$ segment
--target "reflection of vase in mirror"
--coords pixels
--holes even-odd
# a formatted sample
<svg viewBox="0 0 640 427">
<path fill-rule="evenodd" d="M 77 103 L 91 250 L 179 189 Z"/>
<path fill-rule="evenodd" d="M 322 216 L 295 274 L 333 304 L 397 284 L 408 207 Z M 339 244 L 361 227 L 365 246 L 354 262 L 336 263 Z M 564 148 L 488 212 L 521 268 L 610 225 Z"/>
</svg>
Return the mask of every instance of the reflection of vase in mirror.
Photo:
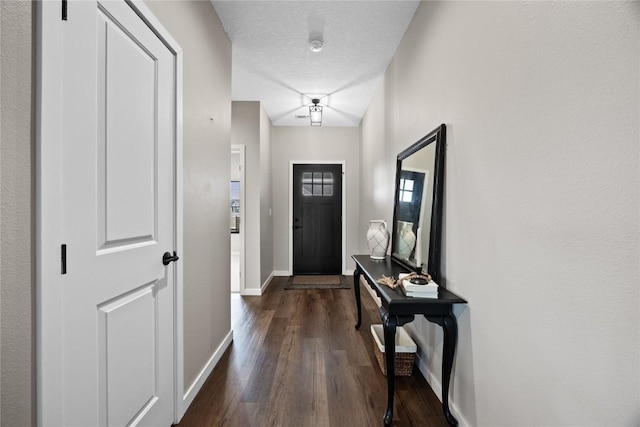
<svg viewBox="0 0 640 427">
<path fill-rule="evenodd" d="M 371 220 L 369 228 L 366 235 L 367 239 L 367 243 L 370 251 L 370 257 L 373 259 L 385 259 L 387 252 L 389 241 L 389 234 L 386 222 L 382 220 Z"/>
<path fill-rule="evenodd" d="M 416 236 L 413 230 L 413 223 L 405 221 L 398 221 L 397 228 L 398 235 L 397 238 L 397 246 L 396 251 L 400 258 L 405 259 L 409 259 L 412 252 L 415 246 L 416 240 Z"/>
</svg>

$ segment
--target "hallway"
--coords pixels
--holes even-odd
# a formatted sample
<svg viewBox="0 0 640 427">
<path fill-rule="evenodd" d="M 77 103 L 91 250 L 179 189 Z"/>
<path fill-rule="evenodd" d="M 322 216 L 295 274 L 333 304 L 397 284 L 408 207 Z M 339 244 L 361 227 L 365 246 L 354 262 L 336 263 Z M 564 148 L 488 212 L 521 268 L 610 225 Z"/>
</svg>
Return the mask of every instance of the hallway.
<svg viewBox="0 0 640 427">
<path fill-rule="evenodd" d="M 234 341 L 212 373 L 180 423 L 177 427 L 226 426 L 381 426 L 386 404 L 386 379 L 381 373 L 373 352 L 370 323 L 380 323 L 376 305 L 363 288 L 363 325 L 359 331 L 355 331 L 355 301 L 352 289 L 289 291 L 283 289 L 287 277 L 274 277 L 263 297 L 232 297 Z M 393 426 L 446 426 L 439 401 L 415 367 L 412 377 L 397 377 Z"/>
</svg>

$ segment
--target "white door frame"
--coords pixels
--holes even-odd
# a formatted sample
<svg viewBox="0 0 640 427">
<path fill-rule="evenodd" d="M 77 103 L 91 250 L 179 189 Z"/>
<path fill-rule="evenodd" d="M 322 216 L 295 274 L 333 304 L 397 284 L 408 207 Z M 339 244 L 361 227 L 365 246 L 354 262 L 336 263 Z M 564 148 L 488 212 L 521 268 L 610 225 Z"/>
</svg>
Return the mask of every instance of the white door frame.
<svg viewBox="0 0 640 427">
<path fill-rule="evenodd" d="M 342 171 L 342 214 L 341 223 L 342 242 L 341 253 L 342 265 L 341 269 L 343 275 L 348 274 L 346 270 L 346 224 L 347 220 L 346 197 L 346 183 L 347 179 L 346 166 L 346 161 L 334 161 L 310 160 L 306 161 L 302 160 L 291 160 L 289 170 L 289 200 L 288 205 L 289 229 L 289 263 L 288 274 L 290 277 L 293 273 L 293 210 L 293 171 L 294 165 L 303 164 L 340 164 Z"/>
<path fill-rule="evenodd" d="M 36 18 L 35 32 L 36 48 L 36 262 L 36 335 L 37 425 L 63 425 L 63 396 L 56 392 L 63 379 L 62 372 L 62 354 L 59 350 L 63 335 L 62 326 L 62 287 L 60 257 L 62 238 L 60 231 L 62 216 L 60 175 L 62 142 L 60 138 L 60 123 L 62 119 L 59 108 L 63 67 L 61 51 L 62 27 L 65 23 L 61 18 L 61 2 L 42 1 L 34 3 Z M 182 83 L 183 74 L 182 61 L 182 49 L 141 0 L 125 0 L 158 37 L 175 57 L 175 74 L 176 78 L 175 95 L 175 203 L 175 240 L 178 253 L 183 254 L 183 208 Z M 184 376 L 183 355 L 183 273 L 180 264 L 175 264 L 174 275 L 175 288 L 173 317 L 174 327 L 174 417 L 176 424 L 187 409 L 183 405 Z M 68 19 L 73 19 L 71 7 Z"/>
<path fill-rule="evenodd" d="M 245 145 L 239 144 L 231 144 L 231 152 L 239 153 L 240 161 L 239 160 L 240 170 L 240 229 L 239 233 L 240 241 L 240 245 L 239 268 L 240 272 L 239 291 L 240 295 L 245 295 L 245 240 L 246 242 L 245 233 L 245 211 L 246 207 L 245 202 L 245 185 L 246 181 L 245 166 Z"/>
</svg>

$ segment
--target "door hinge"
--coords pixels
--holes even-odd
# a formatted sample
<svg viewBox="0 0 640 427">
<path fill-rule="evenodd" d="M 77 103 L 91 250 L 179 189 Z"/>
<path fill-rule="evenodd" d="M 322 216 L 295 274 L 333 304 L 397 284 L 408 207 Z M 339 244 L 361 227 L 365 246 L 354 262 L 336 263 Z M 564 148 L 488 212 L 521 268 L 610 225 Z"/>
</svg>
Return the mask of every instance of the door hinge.
<svg viewBox="0 0 640 427">
<path fill-rule="evenodd" d="M 67 274 L 67 249 L 66 244 L 62 244 L 61 247 L 61 274 Z"/>
<path fill-rule="evenodd" d="M 67 20 L 67 0 L 62 0 L 62 20 L 65 21 Z"/>
</svg>

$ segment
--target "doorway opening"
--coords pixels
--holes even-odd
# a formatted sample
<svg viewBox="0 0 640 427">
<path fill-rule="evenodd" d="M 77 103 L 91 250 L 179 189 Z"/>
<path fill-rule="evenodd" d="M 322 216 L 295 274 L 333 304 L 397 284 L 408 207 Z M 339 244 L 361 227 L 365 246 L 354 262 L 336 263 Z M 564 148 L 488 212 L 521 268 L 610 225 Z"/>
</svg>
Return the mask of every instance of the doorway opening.
<svg viewBox="0 0 640 427">
<path fill-rule="evenodd" d="M 244 259 L 245 238 L 244 215 L 244 183 L 245 179 L 244 175 L 245 149 L 244 145 L 232 145 L 231 150 L 230 199 L 230 232 L 231 270 L 230 285 L 232 294 L 243 294 L 245 286 Z"/>
</svg>

